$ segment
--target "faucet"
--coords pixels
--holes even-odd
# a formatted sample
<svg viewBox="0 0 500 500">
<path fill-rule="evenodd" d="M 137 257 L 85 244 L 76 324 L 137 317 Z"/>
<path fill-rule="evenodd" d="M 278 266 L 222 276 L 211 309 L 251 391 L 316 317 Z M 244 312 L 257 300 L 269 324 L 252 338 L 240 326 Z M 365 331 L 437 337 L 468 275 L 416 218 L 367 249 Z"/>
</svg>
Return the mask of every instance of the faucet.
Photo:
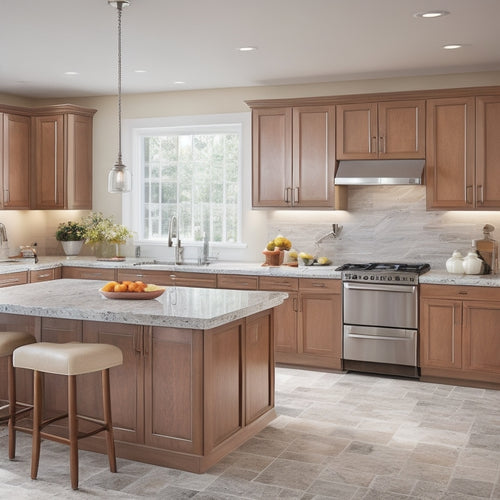
<svg viewBox="0 0 500 500">
<path fill-rule="evenodd" d="M 7 234 L 5 225 L 2 223 L 0 223 L 0 246 L 4 247 L 3 246 L 3 244 L 8 242 Z"/>
<path fill-rule="evenodd" d="M 332 231 L 324 235 L 314 242 L 317 246 L 320 243 L 325 239 L 329 237 L 333 237 L 335 239 L 339 237 L 341 232 L 342 232 L 343 226 L 342 226 L 338 224 L 332 224 Z"/>
<path fill-rule="evenodd" d="M 199 264 L 201 265 L 205 265 L 209 263 L 209 238 L 207 233 L 203 233 L 203 243 L 201 255 L 199 258 Z"/>
<path fill-rule="evenodd" d="M 168 246 L 171 247 L 173 246 L 173 238 L 176 238 L 177 241 L 175 247 L 175 264 L 182 264 L 183 260 L 183 249 L 181 246 L 181 241 L 179 237 L 178 219 L 176 215 L 173 215 L 170 219 L 169 223 L 168 240 Z"/>
</svg>

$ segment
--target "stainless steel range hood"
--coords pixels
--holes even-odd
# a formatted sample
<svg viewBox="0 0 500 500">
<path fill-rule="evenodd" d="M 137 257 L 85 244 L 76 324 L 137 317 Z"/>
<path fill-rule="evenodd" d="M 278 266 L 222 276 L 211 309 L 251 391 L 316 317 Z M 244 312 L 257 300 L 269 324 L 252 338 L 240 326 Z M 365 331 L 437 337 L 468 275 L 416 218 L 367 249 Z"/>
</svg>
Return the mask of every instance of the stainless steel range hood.
<svg viewBox="0 0 500 500">
<path fill-rule="evenodd" d="M 395 185 L 399 184 L 412 185 L 422 184 L 422 177 L 425 160 L 421 159 L 410 159 L 408 160 L 348 160 L 339 162 L 339 166 L 335 180 L 335 185 Z"/>
</svg>

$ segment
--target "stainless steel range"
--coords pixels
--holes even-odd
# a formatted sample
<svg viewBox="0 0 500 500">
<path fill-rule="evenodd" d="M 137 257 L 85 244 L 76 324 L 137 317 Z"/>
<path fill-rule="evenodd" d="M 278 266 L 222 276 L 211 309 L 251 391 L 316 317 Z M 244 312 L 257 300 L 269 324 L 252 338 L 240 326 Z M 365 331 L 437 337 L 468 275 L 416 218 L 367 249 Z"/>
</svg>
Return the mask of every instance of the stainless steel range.
<svg viewBox="0 0 500 500">
<path fill-rule="evenodd" d="M 336 269 L 342 271 L 343 289 L 343 369 L 369 372 L 418 377 L 418 277 L 430 269 L 429 264 L 379 263 L 369 264 L 346 264 Z"/>
</svg>

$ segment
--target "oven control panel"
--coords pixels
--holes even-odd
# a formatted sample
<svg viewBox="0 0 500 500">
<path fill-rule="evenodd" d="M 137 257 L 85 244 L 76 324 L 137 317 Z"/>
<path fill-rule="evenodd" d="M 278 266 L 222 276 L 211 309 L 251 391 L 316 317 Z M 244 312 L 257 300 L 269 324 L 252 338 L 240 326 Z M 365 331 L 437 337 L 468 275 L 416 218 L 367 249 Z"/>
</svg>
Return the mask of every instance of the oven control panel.
<svg viewBox="0 0 500 500">
<path fill-rule="evenodd" d="M 345 281 L 356 282 L 370 282 L 394 284 L 403 284 L 413 285 L 418 284 L 418 275 L 415 273 L 391 272 L 375 271 L 369 272 L 371 271 L 344 271 L 341 278 Z"/>
</svg>

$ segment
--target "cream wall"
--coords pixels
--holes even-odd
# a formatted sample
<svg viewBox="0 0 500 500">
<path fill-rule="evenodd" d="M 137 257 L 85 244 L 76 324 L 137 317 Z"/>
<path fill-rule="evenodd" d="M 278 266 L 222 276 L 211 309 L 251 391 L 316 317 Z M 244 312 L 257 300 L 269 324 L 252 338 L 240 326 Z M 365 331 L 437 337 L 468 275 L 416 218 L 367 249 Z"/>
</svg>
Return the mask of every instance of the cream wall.
<svg viewBox="0 0 500 500">
<path fill-rule="evenodd" d="M 124 84 L 122 108 L 123 119 L 135 118 L 249 112 L 244 100 L 350 94 L 496 85 L 500 85 L 500 72 L 479 73 L 349 81 L 316 84 L 238 88 L 146 94 L 126 94 L 126 80 Z M 116 96 L 39 100 L 31 100 L 20 97 L 0 95 L 0 102 L 18 105 L 43 105 L 67 102 L 97 109 L 94 119 L 94 170 L 93 209 L 115 217 L 117 221 L 121 221 L 121 196 L 107 194 L 107 173 L 116 160 L 117 148 L 117 107 Z M 3 212 L 0 221 L 6 220 L 12 247 L 35 239 L 40 240 L 40 254 L 60 252 L 53 235 L 58 222 L 68 219 L 68 214 L 76 218 L 80 213 L 67 213 L 63 211 L 46 211 L 37 216 L 35 212 Z M 280 223 L 282 216 L 285 223 L 289 215 L 267 210 L 250 210 L 250 172 L 246 172 L 244 219 L 244 230 L 243 239 L 249 244 L 248 249 L 233 257 L 245 260 L 261 260 L 260 250 L 268 237 Z M 301 219 L 307 225 L 311 225 L 311 217 L 320 224 L 328 224 L 336 215 L 329 212 L 293 212 L 300 232 Z M 356 218 L 356 210 L 350 214 Z"/>
</svg>

